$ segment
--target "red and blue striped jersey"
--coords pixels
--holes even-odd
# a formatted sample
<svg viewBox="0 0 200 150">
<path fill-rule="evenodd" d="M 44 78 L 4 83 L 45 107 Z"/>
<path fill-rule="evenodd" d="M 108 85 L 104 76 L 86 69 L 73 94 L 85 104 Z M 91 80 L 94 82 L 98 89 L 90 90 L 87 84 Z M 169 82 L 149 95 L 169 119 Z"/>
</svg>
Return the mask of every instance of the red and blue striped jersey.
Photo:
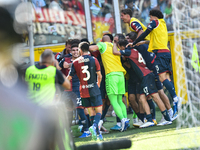
<svg viewBox="0 0 200 150">
<path fill-rule="evenodd" d="M 80 81 L 80 94 L 82 98 L 87 98 L 92 96 L 101 95 L 100 90 L 97 84 L 97 77 L 96 72 L 99 71 L 100 71 L 100 67 L 99 63 L 97 59 L 91 56 L 87 55 L 83 55 L 75 60 L 72 64 L 71 69 L 69 73 L 70 76 L 74 76 L 76 73 Z"/>
<path fill-rule="evenodd" d="M 143 78 L 143 77 L 152 72 L 146 67 L 146 64 L 141 54 L 135 49 L 126 49 L 124 50 L 120 50 L 121 55 L 123 55 L 127 58 L 129 58 L 129 62 L 131 66 L 134 70 L 136 74 L 140 80 L 141 82 Z"/>
</svg>

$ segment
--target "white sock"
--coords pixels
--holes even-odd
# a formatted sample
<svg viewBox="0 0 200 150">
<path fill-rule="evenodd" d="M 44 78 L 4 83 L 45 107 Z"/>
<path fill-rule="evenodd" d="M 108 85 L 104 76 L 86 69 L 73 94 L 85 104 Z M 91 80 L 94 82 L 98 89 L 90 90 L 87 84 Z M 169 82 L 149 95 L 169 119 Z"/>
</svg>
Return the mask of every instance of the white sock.
<svg viewBox="0 0 200 150">
<path fill-rule="evenodd" d="M 120 128 L 121 126 L 121 122 L 117 122 L 117 124 Z"/>
<path fill-rule="evenodd" d="M 172 117 L 173 115 L 173 109 L 171 107 L 168 111 L 169 116 Z"/>
<path fill-rule="evenodd" d="M 178 102 L 178 97 L 177 96 L 173 98 L 173 102 Z"/>
</svg>

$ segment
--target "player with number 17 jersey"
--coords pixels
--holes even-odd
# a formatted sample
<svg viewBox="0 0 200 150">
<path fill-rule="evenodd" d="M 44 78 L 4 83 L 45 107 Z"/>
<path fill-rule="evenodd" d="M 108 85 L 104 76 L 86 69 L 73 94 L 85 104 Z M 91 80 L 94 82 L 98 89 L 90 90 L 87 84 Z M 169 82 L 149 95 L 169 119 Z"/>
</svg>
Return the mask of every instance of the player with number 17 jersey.
<svg viewBox="0 0 200 150">
<path fill-rule="evenodd" d="M 100 71 L 100 67 L 99 63 L 97 59 L 91 56 L 87 55 L 82 55 L 82 56 L 75 60 L 72 64 L 71 69 L 69 74 L 70 76 L 74 76 L 76 73 L 80 81 L 80 92 L 81 98 L 86 98 L 99 95 L 101 94 L 100 91 L 100 90 L 97 84 L 97 79 L 96 72 L 99 71 Z"/>
</svg>

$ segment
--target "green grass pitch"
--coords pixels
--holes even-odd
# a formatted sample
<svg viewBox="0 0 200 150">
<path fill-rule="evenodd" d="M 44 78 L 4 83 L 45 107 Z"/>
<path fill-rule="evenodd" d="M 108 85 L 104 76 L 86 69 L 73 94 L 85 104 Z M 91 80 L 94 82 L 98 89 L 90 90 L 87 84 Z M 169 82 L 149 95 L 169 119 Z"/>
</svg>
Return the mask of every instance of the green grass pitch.
<svg viewBox="0 0 200 150">
<path fill-rule="evenodd" d="M 103 134 L 104 140 L 105 141 L 113 140 L 117 140 L 123 138 L 130 139 L 132 142 L 132 147 L 129 149 L 146 150 L 155 150 L 166 149 L 164 150 L 173 149 L 196 149 L 200 148 L 200 127 L 198 128 L 186 128 L 177 130 L 176 127 L 176 121 L 173 122 L 172 125 L 162 126 L 159 127 L 157 126 L 141 129 L 133 127 L 132 124 L 132 115 L 128 115 L 129 120 L 130 118 L 130 127 L 127 131 L 123 132 L 114 131 L 108 130 L 111 132 L 107 134 Z M 73 133 L 74 139 L 75 144 L 77 147 L 81 145 L 91 144 L 100 141 L 93 141 L 92 142 L 91 137 L 83 138 L 81 139 L 77 137 L 81 135 L 81 134 L 78 129 L 78 125 L 72 126 Z M 109 129 L 116 124 L 116 120 L 115 117 L 107 117 L 105 118 L 109 121 L 115 121 L 113 122 L 107 122 L 102 125 L 108 129 Z M 158 112 L 157 110 L 156 115 L 157 122 L 159 122 L 161 118 L 161 114 L 159 110 Z"/>
</svg>

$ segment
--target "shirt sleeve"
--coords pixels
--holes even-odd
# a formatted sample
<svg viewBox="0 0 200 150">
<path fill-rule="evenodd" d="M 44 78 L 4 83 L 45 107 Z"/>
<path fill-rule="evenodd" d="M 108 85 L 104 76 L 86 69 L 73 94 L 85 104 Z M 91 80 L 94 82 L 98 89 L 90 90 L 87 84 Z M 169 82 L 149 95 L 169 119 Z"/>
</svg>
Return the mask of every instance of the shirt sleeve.
<svg viewBox="0 0 200 150">
<path fill-rule="evenodd" d="M 101 70 L 100 65 L 97 59 L 95 58 L 94 57 L 95 60 L 96 72 Z"/>
<path fill-rule="evenodd" d="M 101 53 L 97 50 L 98 51 L 91 52 L 91 56 L 92 55 L 97 58 L 100 54 Z"/>
<path fill-rule="evenodd" d="M 128 56 L 132 55 L 131 54 L 131 50 L 126 49 L 124 50 L 120 50 L 121 55 Z"/>
<path fill-rule="evenodd" d="M 74 64 L 73 62 L 69 73 L 70 76 L 74 76 L 76 73 L 74 65 Z"/>
<path fill-rule="evenodd" d="M 140 23 L 136 21 L 131 22 L 131 25 L 130 25 L 132 29 L 136 31 L 137 33 L 141 30 L 143 29 Z"/>
<path fill-rule="evenodd" d="M 154 20 L 150 22 L 147 28 L 147 29 L 151 31 L 159 25 L 159 21 L 158 20 Z"/>
<path fill-rule="evenodd" d="M 102 42 L 99 42 L 97 45 L 99 49 L 100 53 L 104 53 L 106 49 L 106 44 Z"/>
<path fill-rule="evenodd" d="M 56 70 L 56 81 L 60 84 L 62 85 L 63 84 L 65 80 L 62 74 L 62 72 L 57 69 Z"/>
</svg>

